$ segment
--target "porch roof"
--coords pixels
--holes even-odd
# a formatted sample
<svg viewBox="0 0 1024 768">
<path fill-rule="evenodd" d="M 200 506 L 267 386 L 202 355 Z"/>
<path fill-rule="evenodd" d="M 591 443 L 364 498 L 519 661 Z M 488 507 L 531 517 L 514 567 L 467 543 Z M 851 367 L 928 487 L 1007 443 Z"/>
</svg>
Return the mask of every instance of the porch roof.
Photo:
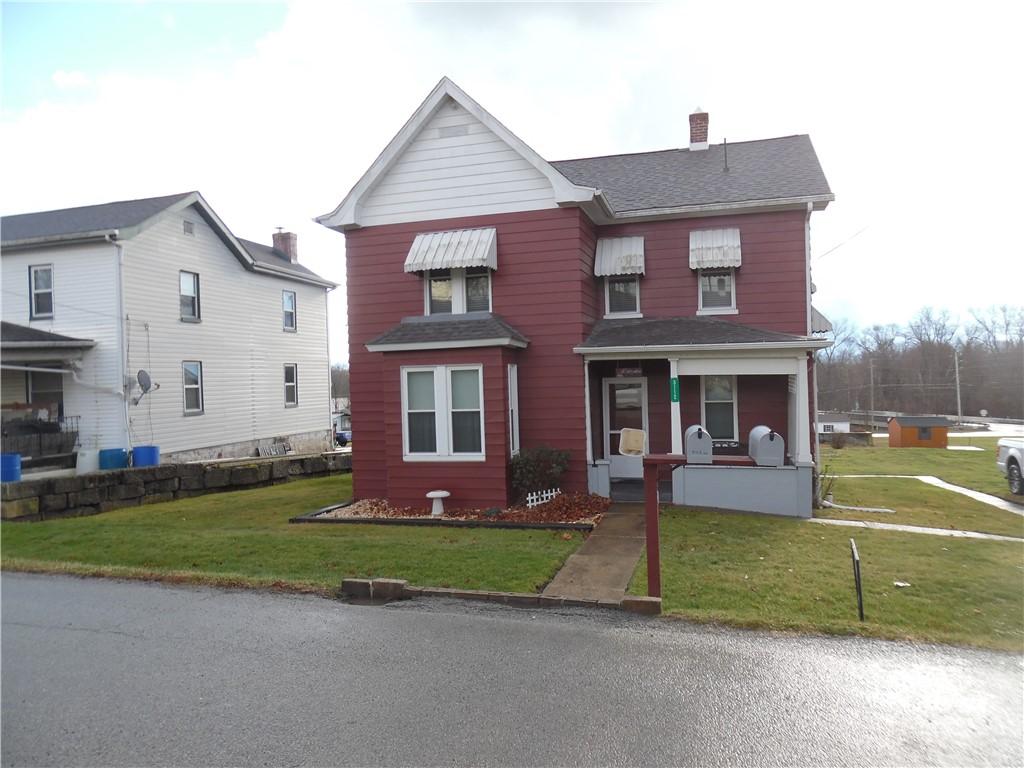
<svg viewBox="0 0 1024 768">
<path fill-rule="evenodd" d="M 6 350 L 29 349 L 53 349 L 57 348 L 74 349 L 83 349 L 95 346 L 95 341 L 70 337 L 4 321 L 0 325 L 0 348 Z"/>
<path fill-rule="evenodd" d="M 373 352 L 387 352 L 468 347 L 502 346 L 524 348 L 528 345 L 529 340 L 499 316 L 489 312 L 469 312 L 462 314 L 450 314 L 406 317 L 397 325 L 366 344 L 367 350 Z"/>
<path fill-rule="evenodd" d="M 831 342 L 741 325 L 735 322 L 703 317 L 678 317 L 676 318 L 602 320 L 596 323 L 589 337 L 573 351 L 581 354 L 618 352 L 679 351 L 709 349 L 814 349 L 829 346 Z"/>
</svg>

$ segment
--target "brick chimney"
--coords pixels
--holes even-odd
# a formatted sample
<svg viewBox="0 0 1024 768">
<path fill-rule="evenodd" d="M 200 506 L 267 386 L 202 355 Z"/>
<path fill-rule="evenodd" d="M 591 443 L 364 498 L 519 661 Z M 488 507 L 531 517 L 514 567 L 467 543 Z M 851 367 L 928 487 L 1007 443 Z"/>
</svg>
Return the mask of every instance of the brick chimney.
<svg viewBox="0 0 1024 768">
<path fill-rule="evenodd" d="M 297 262 L 297 235 L 294 233 L 281 231 L 280 227 L 273 235 L 273 247 L 287 256 L 290 262 L 294 263 Z"/>
<path fill-rule="evenodd" d="M 696 111 L 689 116 L 690 132 L 690 151 L 708 149 L 708 137 L 709 115 L 698 107 Z"/>
</svg>

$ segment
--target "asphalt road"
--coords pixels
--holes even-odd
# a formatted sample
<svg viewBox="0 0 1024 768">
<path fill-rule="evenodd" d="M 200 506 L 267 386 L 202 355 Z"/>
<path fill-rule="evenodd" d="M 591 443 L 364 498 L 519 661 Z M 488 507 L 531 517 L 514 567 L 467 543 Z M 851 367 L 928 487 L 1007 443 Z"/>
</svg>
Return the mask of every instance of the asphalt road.
<svg viewBox="0 0 1024 768">
<path fill-rule="evenodd" d="M 2 760 L 5 765 L 439 765 L 878 764 L 1021 765 L 1024 698 L 1020 656 L 876 641 L 799 637 L 717 629 L 601 612 L 528 610 L 423 600 L 378 607 L 346 605 L 318 598 L 6 573 L 2 577 Z"/>
</svg>

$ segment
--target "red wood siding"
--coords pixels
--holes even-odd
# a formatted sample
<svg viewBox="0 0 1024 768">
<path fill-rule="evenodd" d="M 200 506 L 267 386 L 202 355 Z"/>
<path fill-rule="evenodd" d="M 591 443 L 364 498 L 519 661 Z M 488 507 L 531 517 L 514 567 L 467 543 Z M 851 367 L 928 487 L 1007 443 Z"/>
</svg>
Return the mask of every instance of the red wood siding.
<svg viewBox="0 0 1024 768">
<path fill-rule="evenodd" d="M 736 291 L 738 314 L 714 317 L 760 328 L 801 335 L 807 334 L 805 227 L 806 211 L 795 210 L 779 212 L 612 225 L 599 228 L 598 237 L 641 236 L 645 237 L 645 273 L 640 283 L 641 311 L 645 317 L 694 316 L 698 308 L 698 283 L 696 271 L 689 268 L 689 234 L 691 230 L 736 227 L 740 229 L 742 249 L 742 266 L 736 270 Z M 605 311 L 601 293 L 601 312 Z"/>
</svg>

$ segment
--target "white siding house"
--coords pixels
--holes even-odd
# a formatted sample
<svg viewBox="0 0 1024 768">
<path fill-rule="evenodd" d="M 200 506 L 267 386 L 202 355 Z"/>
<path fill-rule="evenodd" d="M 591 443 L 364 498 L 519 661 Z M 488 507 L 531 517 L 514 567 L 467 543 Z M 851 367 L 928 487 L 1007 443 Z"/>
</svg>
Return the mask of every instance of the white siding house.
<svg viewBox="0 0 1024 768">
<path fill-rule="evenodd" d="M 332 445 L 327 338 L 327 291 L 335 286 L 296 263 L 294 235 L 274 235 L 289 252 L 236 239 L 196 192 L 171 197 L 3 218 L 2 227 L 3 322 L 3 401 L 7 406 L 31 396 L 25 383 L 35 367 L 64 369 L 62 415 L 79 417 L 79 447 L 93 449 L 158 445 L 164 459 L 181 460 L 255 455 L 264 444 L 287 442 L 296 451 L 326 450 Z M 53 317 L 39 318 L 31 312 L 29 269 L 40 264 L 52 265 Z M 93 342 L 92 346 L 46 359 L 48 341 L 12 343 L 37 330 Z M 146 371 L 154 387 L 144 395 L 138 383 L 138 371 Z"/>
</svg>

